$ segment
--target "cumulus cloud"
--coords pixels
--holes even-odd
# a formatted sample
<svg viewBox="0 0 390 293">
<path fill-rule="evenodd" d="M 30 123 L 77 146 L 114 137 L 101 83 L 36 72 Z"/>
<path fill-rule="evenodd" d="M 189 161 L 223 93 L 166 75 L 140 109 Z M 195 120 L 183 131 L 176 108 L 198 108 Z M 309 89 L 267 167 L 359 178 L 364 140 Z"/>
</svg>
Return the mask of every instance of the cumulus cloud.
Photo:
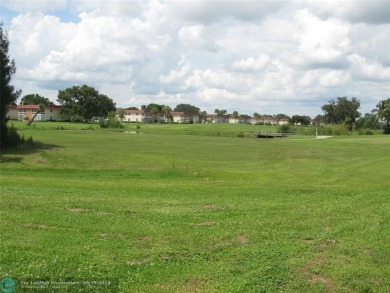
<svg viewBox="0 0 390 293">
<path fill-rule="evenodd" d="M 193 25 L 191 26 L 186 26 L 181 28 L 178 33 L 178 37 L 181 43 L 188 48 L 194 50 L 204 49 L 212 51 L 217 51 L 218 48 L 211 36 L 207 34 L 204 25 Z"/>
<path fill-rule="evenodd" d="M 242 71 L 246 72 L 247 71 L 258 71 L 264 69 L 267 64 L 270 60 L 270 59 L 267 55 L 263 54 L 262 55 L 256 58 L 255 57 L 251 57 L 244 59 L 242 59 L 234 63 L 232 66 L 234 70 Z"/>
<path fill-rule="evenodd" d="M 390 4 L 388 0 L 361 1 L 347 0 L 340 1 L 336 0 L 321 1 L 315 0 L 307 0 L 305 1 L 310 9 L 321 17 L 326 19 L 335 17 L 347 20 L 353 22 L 362 22 L 375 24 L 390 23 Z"/>
<path fill-rule="evenodd" d="M 293 35 L 293 39 L 297 41 L 298 45 L 296 54 L 293 57 L 292 61 L 299 65 L 311 67 L 325 66 L 334 67 L 338 67 L 343 64 L 343 58 L 351 51 L 351 44 L 349 36 L 349 26 L 341 23 L 336 20 L 324 21 L 312 15 L 306 8 L 295 13 L 294 19 L 298 27 L 297 32 Z"/>
<path fill-rule="evenodd" d="M 27 12 L 43 12 L 56 10 L 60 9 L 64 9 L 66 8 L 67 0 L 45 0 L 33 1 L 3 0 L 1 5 L 3 5 L 9 9 L 24 13 Z"/>
<path fill-rule="evenodd" d="M 388 12 L 384 1 L 303 1 L 164 1 L 160 0 L 140 1 L 66 0 L 50 1 L 42 0 L 32 8 L 29 1 L 23 8 L 20 1 L 2 1 L 1 5 L 13 10 L 9 26 L 10 52 L 16 63 L 15 87 L 22 88 L 25 94 L 38 92 L 46 95 L 54 101 L 58 90 L 76 84 L 90 84 L 114 99 L 119 107 L 138 106 L 152 102 L 168 104 L 173 107 L 179 103 L 189 103 L 208 111 L 218 108 L 223 108 L 229 111 L 297 114 L 316 115 L 325 101 L 341 95 L 366 96 L 368 102 L 370 96 L 378 97 L 387 94 L 390 87 L 390 59 L 388 52 L 390 25 L 384 18 Z"/>
<path fill-rule="evenodd" d="M 390 81 L 390 66 L 384 66 L 379 63 L 358 55 L 353 53 L 349 58 L 352 64 L 352 73 L 359 78 L 368 80 L 373 81 L 381 82 L 382 81 Z"/>
<path fill-rule="evenodd" d="M 201 0 L 193 1 L 168 1 L 172 13 L 177 17 L 194 22 L 205 24 L 222 21 L 222 20 L 231 18 L 246 21 L 261 20 L 269 14 L 277 11 L 286 5 L 284 1 L 253 1 L 249 0 L 235 1 L 215 1 Z"/>
</svg>

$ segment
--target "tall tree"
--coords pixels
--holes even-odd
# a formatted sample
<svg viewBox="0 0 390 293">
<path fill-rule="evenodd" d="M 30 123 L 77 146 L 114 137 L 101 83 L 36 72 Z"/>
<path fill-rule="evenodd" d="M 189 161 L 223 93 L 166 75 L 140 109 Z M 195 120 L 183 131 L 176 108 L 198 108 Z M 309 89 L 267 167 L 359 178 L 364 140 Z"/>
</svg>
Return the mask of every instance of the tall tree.
<svg viewBox="0 0 390 293">
<path fill-rule="evenodd" d="M 303 115 L 293 115 L 290 119 L 290 123 L 294 125 L 300 124 L 301 125 L 308 125 L 312 122 L 311 121 L 310 117 Z"/>
<path fill-rule="evenodd" d="M 23 97 L 20 102 L 20 105 L 54 105 L 54 103 L 49 100 L 49 99 L 39 95 L 40 94 L 28 94 Z"/>
<path fill-rule="evenodd" d="M 174 111 L 178 112 L 182 112 L 194 114 L 199 114 L 200 112 L 200 108 L 197 107 L 189 104 L 178 104 L 174 109 Z"/>
<path fill-rule="evenodd" d="M 232 114 L 232 115 L 235 120 L 235 124 L 237 120 L 239 116 L 239 115 L 238 111 L 234 111 Z"/>
<path fill-rule="evenodd" d="M 115 104 L 112 99 L 105 95 L 101 94 L 93 88 L 86 85 L 80 86 L 75 86 L 59 91 L 57 100 L 61 106 L 62 113 L 69 116 L 72 120 L 76 121 L 79 117 L 86 122 L 90 121 L 94 117 L 107 117 L 108 113 L 116 110 Z"/>
<path fill-rule="evenodd" d="M 352 127 L 356 120 L 361 114 L 357 111 L 360 107 L 360 101 L 354 97 L 350 100 L 346 97 L 338 97 L 336 102 L 333 100 L 326 104 L 321 107 L 325 114 L 324 115 L 325 120 L 329 123 L 338 124 L 346 124 L 349 129 L 352 130 Z"/>
<path fill-rule="evenodd" d="M 9 48 L 9 43 L 8 36 L 7 32 L 3 30 L 3 26 L 0 22 L 0 148 L 6 147 L 8 142 L 7 138 L 9 133 L 9 129 L 7 126 L 7 117 L 8 107 L 12 105 L 16 105 L 16 101 L 21 92 L 22 91 L 16 91 L 11 84 L 12 75 L 16 72 L 16 68 L 14 60 L 10 58 L 8 54 Z"/>
<path fill-rule="evenodd" d="M 205 111 L 203 111 L 199 113 L 200 122 L 205 123 L 207 120 L 207 112 Z"/>
<path fill-rule="evenodd" d="M 162 108 L 163 113 L 164 111 L 164 117 L 166 122 L 172 122 L 173 118 L 171 113 L 172 111 L 171 107 L 164 105 Z"/>
<path fill-rule="evenodd" d="M 118 108 L 116 112 L 119 117 L 121 120 L 122 122 L 125 117 L 125 113 L 126 114 L 124 109 L 122 108 Z"/>
<path fill-rule="evenodd" d="M 256 121 L 256 123 L 260 123 L 259 122 L 261 118 L 261 115 L 258 113 L 256 112 L 252 115 L 255 117 Z"/>
<path fill-rule="evenodd" d="M 390 134 L 390 97 L 389 99 L 380 101 L 377 105 L 376 111 L 378 114 L 378 116 L 381 120 L 385 127 L 384 129 L 384 133 L 386 134 Z"/>
</svg>

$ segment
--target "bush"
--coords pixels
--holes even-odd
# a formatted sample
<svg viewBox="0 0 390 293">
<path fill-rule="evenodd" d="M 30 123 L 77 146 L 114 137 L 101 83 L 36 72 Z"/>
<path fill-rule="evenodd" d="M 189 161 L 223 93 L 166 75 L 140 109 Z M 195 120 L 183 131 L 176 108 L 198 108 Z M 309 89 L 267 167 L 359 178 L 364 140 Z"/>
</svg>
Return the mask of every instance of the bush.
<svg viewBox="0 0 390 293">
<path fill-rule="evenodd" d="M 286 125 L 282 125 L 278 128 L 278 132 L 283 133 L 290 133 L 291 131 L 291 126 L 288 124 L 284 124 Z"/>
<path fill-rule="evenodd" d="M 112 117 L 109 117 L 107 120 L 101 117 L 100 119 L 99 117 L 99 124 L 101 128 L 123 128 L 123 126 L 120 121 L 119 121 Z"/>
<path fill-rule="evenodd" d="M 73 115 L 70 119 L 72 123 L 74 123 L 83 122 L 84 120 L 84 119 L 81 115 L 75 114 L 77 115 Z"/>
<path fill-rule="evenodd" d="M 13 147 L 24 146 L 32 146 L 35 144 L 31 136 L 27 139 L 26 139 L 18 134 L 16 129 L 13 125 L 10 127 L 6 128 L 5 141 L 5 146 L 8 147 L 15 148 Z"/>
<path fill-rule="evenodd" d="M 5 139 L 5 146 L 10 147 L 15 147 L 21 144 L 22 143 L 22 139 L 24 140 L 17 132 L 16 128 L 12 125 L 11 127 L 6 128 Z"/>
</svg>

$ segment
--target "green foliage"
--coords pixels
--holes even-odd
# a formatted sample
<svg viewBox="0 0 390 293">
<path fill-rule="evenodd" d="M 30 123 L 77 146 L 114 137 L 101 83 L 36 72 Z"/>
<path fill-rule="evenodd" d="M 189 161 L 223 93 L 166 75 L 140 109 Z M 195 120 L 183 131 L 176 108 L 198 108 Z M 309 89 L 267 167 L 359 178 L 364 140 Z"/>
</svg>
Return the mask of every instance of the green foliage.
<svg viewBox="0 0 390 293">
<path fill-rule="evenodd" d="M 282 125 L 278 127 L 278 132 L 283 133 L 289 133 L 293 130 L 292 129 L 291 125 L 287 124 L 283 125 Z"/>
<path fill-rule="evenodd" d="M 295 115 L 291 117 L 290 122 L 291 124 L 295 124 L 295 125 L 299 124 L 300 125 L 304 125 L 306 126 L 311 124 L 311 120 L 310 117 L 303 115 Z"/>
<path fill-rule="evenodd" d="M 384 124 L 384 134 L 390 134 L 390 97 L 389 99 L 380 101 L 377 106 L 376 110 L 375 110 L 378 114 L 379 118 L 381 119 Z"/>
<path fill-rule="evenodd" d="M 320 108 L 325 112 L 324 118 L 326 122 L 334 124 L 345 124 L 350 131 L 351 131 L 356 120 L 361 114 L 357 111 L 360 107 L 360 101 L 354 97 L 350 100 L 346 97 L 338 97 L 336 101 L 332 100 L 327 104 L 324 105 Z"/>
<path fill-rule="evenodd" d="M 123 128 L 123 124 L 119 121 L 117 120 L 115 116 L 115 112 L 112 112 L 108 113 L 108 119 L 105 119 L 102 117 L 99 118 L 99 124 L 101 128 Z"/>
<path fill-rule="evenodd" d="M 39 95 L 40 94 L 28 94 L 23 97 L 20 102 L 21 105 L 54 105 L 54 103 L 49 100 L 49 99 Z"/>
<path fill-rule="evenodd" d="M 0 23 L 0 149 L 6 147 L 8 142 L 11 143 L 14 141 L 13 132 L 15 130 L 8 130 L 7 123 L 7 108 L 12 105 L 15 105 L 17 99 L 21 92 L 22 91 L 15 91 L 14 87 L 11 84 L 12 75 L 16 72 L 16 68 L 14 60 L 12 60 L 8 54 L 9 48 L 9 43 L 8 36 L 7 32 L 3 30 L 3 25 L 4 24 Z M 6 137 L 11 133 L 12 139 L 10 137 Z"/>
<path fill-rule="evenodd" d="M 379 127 L 379 116 L 374 113 L 366 113 L 364 116 L 364 117 L 359 118 L 356 122 L 356 129 L 368 129 L 366 128 L 373 129 L 378 129 Z"/>
<path fill-rule="evenodd" d="M 195 114 L 199 114 L 200 112 L 200 108 L 197 107 L 189 104 L 178 104 L 174 109 L 173 111 L 178 112 L 182 112 Z"/>
<path fill-rule="evenodd" d="M 77 123 L 82 122 L 84 121 L 84 117 L 78 114 L 75 114 L 70 117 L 70 121 L 73 123 Z"/>
<path fill-rule="evenodd" d="M 61 106 L 61 110 L 64 115 L 70 116 L 72 121 L 79 121 L 78 117 L 82 117 L 83 121 L 87 122 L 91 121 L 95 117 L 107 117 L 108 112 L 116 110 L 115 104 L 112 99 L 105 95 L 100 93 L 93 88 L 86 85 L 80 86 L 75 86 L 59 91 L 57 100 Z"/>
</svg>

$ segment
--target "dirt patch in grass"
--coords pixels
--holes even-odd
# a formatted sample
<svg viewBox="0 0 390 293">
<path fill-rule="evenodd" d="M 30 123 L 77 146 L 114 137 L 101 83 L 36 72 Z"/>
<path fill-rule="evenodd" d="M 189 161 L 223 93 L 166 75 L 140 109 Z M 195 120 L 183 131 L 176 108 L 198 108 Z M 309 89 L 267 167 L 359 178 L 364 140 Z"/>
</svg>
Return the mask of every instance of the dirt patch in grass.
<svg viewBox="0 0 390 293">
<path fill-rule="evenodd" d="M 209 221 L 205 222 L 199 223 L 194 223 L 191 225 L 198 226 L 213 226 L 218 224 L 217 222 Z"/>
<path fill-rule="evenodd" d="M 326 240 L 321 240 L 318 244 L 319 247 L 322 248 L 326 248 L 332 245 L 337 243 L 337 240 L 335 239 L 324 239 Z"/>
<path fill-rule="evenodd" d="M 73 213 L 79 213 L 87 212 L 91 211 L 87 209 L 75 208 L 72 208 L 68 209 L 68 210 Z"/>
<path fill-rule="evenodd" d="M 236 237 L 236 241 L 241 245 L 247 245 L 249 242 L 249 240 L 247 236 L 245 235 L 239 235 Z"/>
<path fill-rule="evenodd" d="M 178 292 L 194 293 L 203 292 L 206 290 L 207 286 L 207 282 L 204 280 L 197 278 L 188 278 L 183 284 L 179 285 Z"/>
<path fill-rule="evenodd" d="M 325 288 L 326 292 L 335 292 L 335 286 L 332 280 L 320 274 L 319 270 L 324 264 L 324 257 L 322 253 L 319 253 L 309 260 L 307 264 L 305 265 L 303 269 L 305 277 L 308 281 L 309 283 L 313 285 L 317 283 L 318 283 L 322 284 Z"/>
<path fill-rule="evenodd" d="M 50 229 L 67 230 L 75 230 L 71 228 L 66 228 L 53 226 L 49 226 L 44 224 L 27 224 L 23 226 L 26 226 L 24 227 L 39 229 Z"/>
<path fill-rule="evenodd" d="M 100 233 L 96 235 L 101 238 L 124 238 L 124 235 L 122 234 L 114 234 L 104 233 Z"/>
</svg>

